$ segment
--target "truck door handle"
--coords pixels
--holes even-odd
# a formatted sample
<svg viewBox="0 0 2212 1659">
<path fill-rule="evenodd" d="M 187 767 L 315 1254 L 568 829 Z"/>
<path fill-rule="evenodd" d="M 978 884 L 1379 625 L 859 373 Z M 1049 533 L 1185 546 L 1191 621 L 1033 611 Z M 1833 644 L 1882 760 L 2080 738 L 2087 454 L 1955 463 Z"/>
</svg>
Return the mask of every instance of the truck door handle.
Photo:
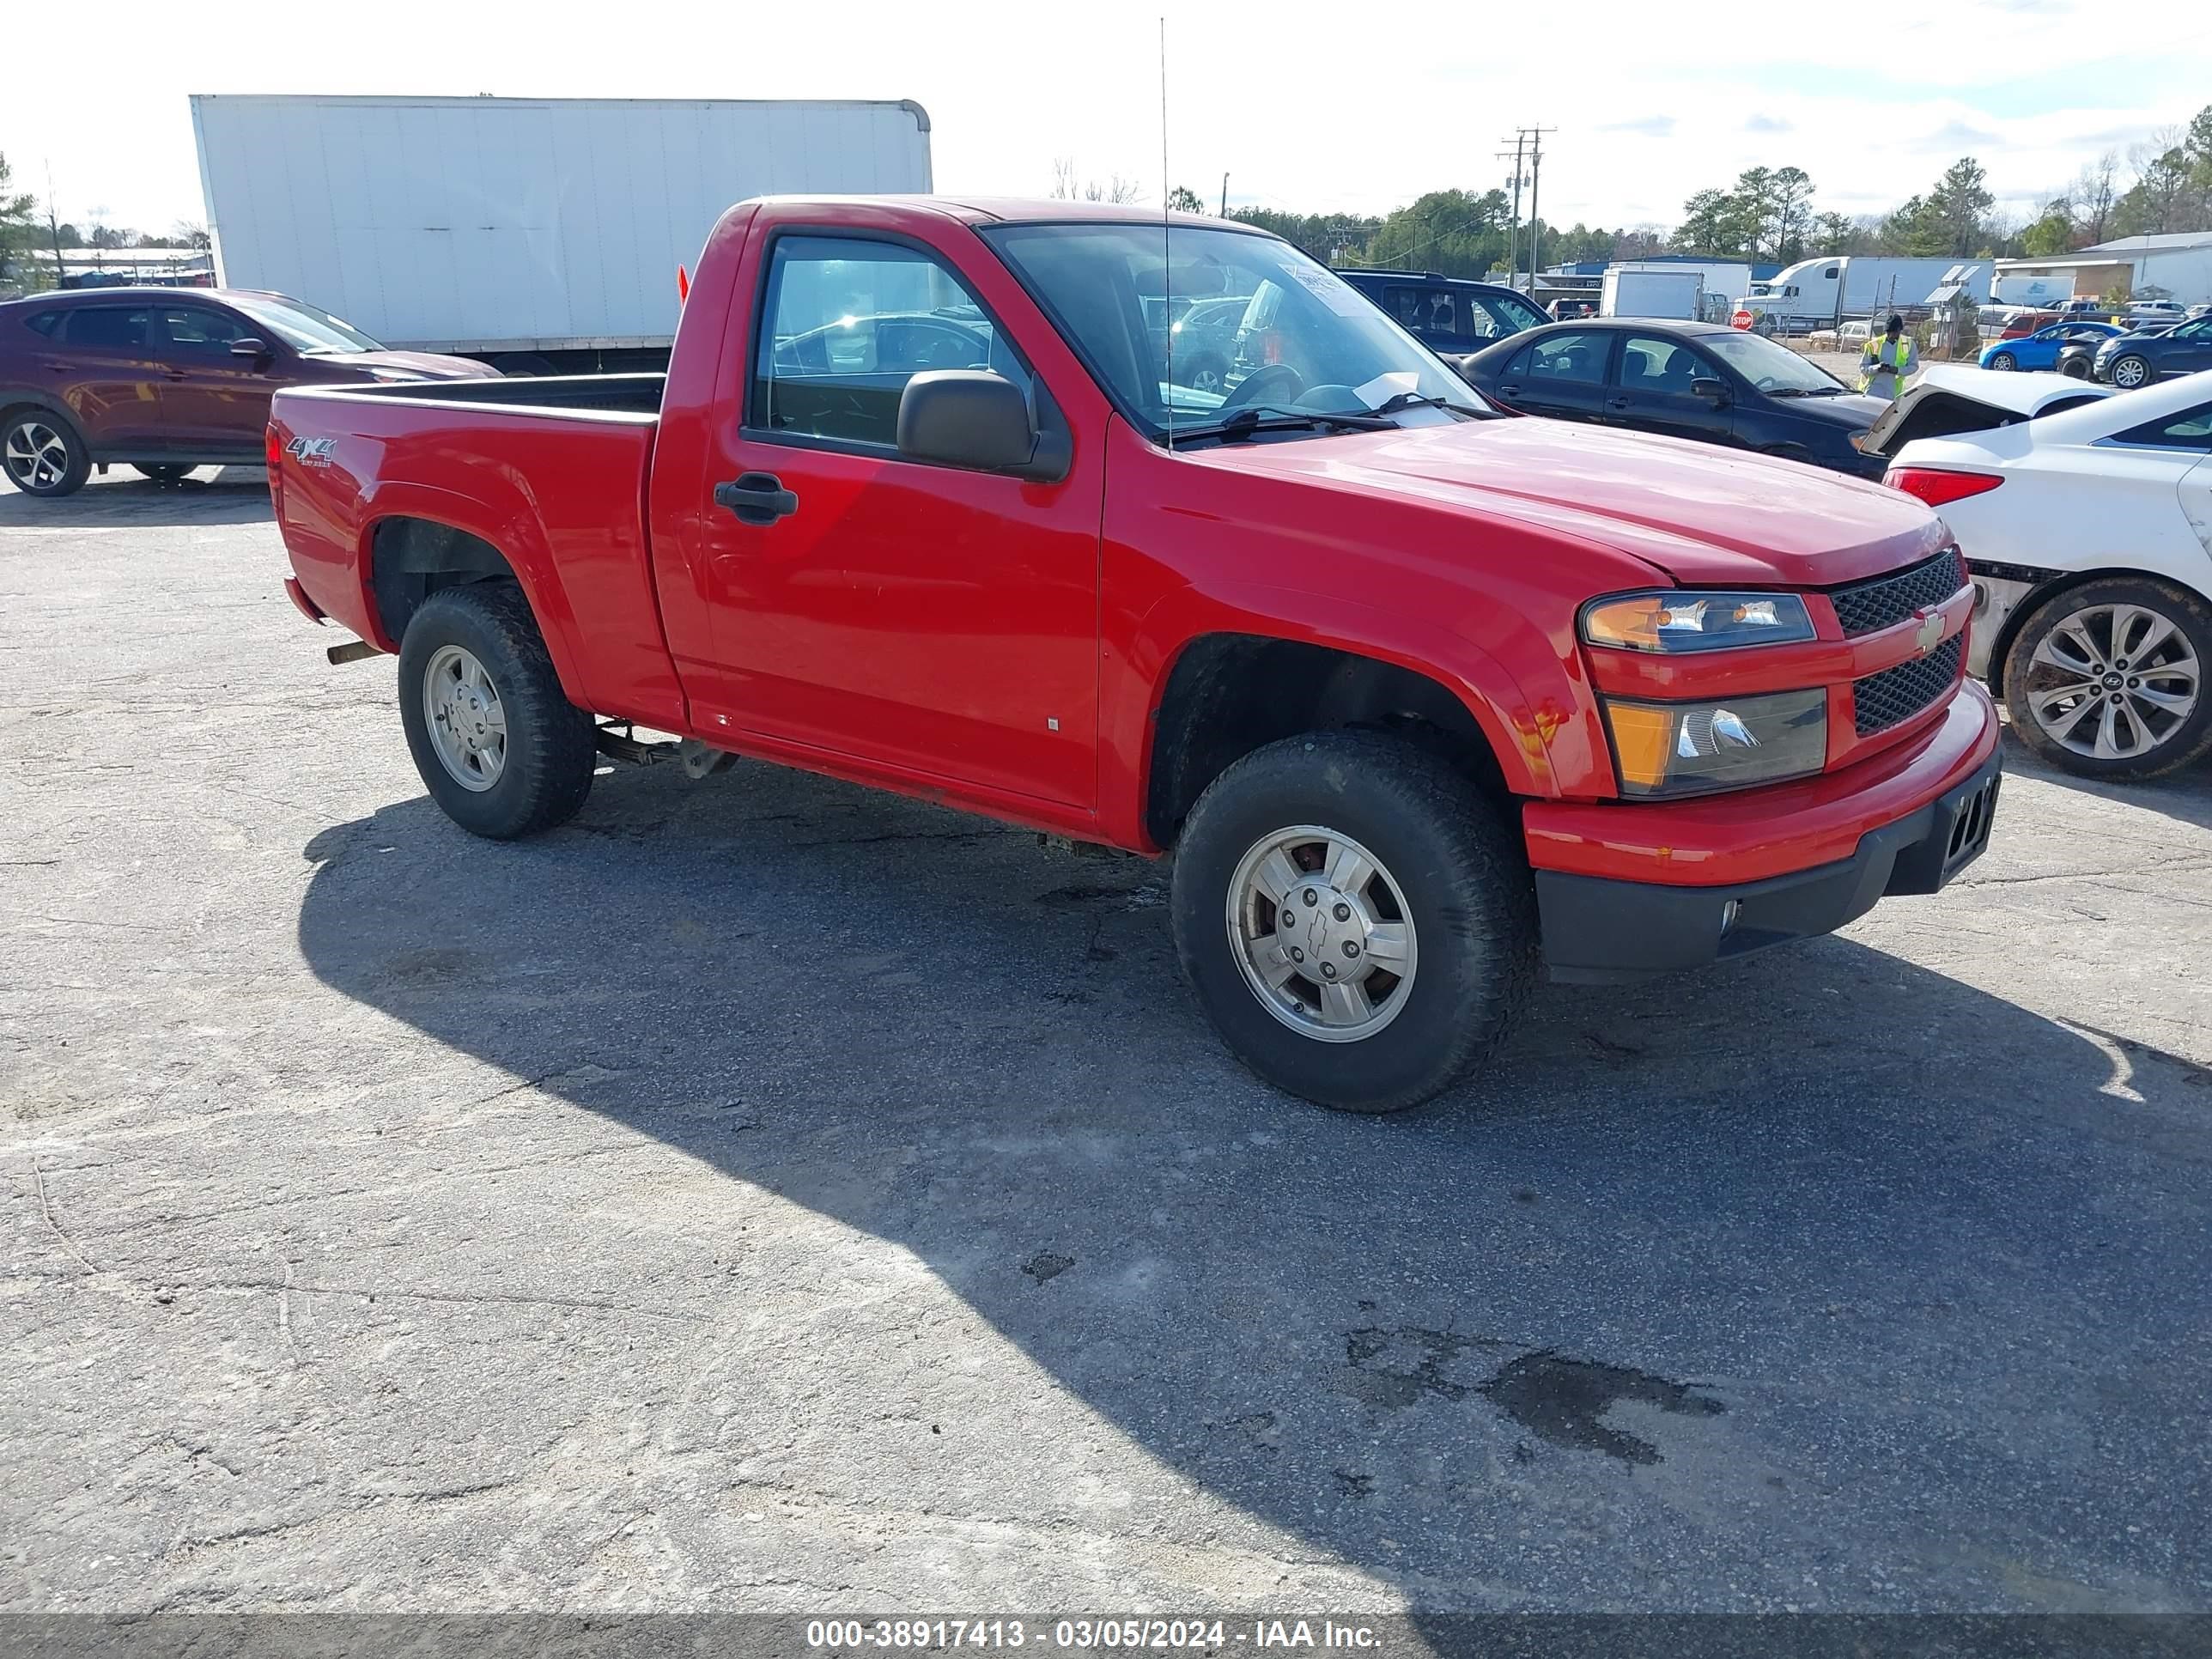
<svg viewBox="0 0 2212 1659">
<path fill-rule="evenodd" d="M 737 479 L 715 485 L 713 495 L 716 504 L 731 511 L 741 523 L 767 526 L 799 511 L 799 495 L 783 487 L 776 475 L 752 471 L 740 475 Z"/>
<path fill-rule="evenodd" d="M 1632 407 L 1632 400 L 1626 397 L 1619 397 L 1607 400 L 1607 408 L 1616 410 L 1625 410 Z"/>
<path fill-rule="evenodd" d="M 1522 388 L 1516 384 L 1500 385 L 1497 389 L 1500 395 L 1510 398 L 1520 395 Z"/>
</svg>

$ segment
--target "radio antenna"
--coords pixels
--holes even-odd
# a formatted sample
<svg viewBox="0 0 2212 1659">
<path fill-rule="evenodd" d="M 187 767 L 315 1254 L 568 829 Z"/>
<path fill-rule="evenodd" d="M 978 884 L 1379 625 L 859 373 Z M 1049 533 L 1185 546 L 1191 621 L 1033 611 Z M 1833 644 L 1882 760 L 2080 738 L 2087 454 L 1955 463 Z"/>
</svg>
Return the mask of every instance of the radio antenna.
<svg viewBox="0 0 2212 1659">
<path fill-rule="evenodd" d="M 1165 17 L 1159 17 L 1160 85 L 1162 125 L 1163 235 L 1163 372 L 1168 450 L 1174 450 L 1174 386 L 1172 358 L 1175 318 L 1172 305 L 1172 259 L 1170 228 L 1167 63 Z"/>
</svg>

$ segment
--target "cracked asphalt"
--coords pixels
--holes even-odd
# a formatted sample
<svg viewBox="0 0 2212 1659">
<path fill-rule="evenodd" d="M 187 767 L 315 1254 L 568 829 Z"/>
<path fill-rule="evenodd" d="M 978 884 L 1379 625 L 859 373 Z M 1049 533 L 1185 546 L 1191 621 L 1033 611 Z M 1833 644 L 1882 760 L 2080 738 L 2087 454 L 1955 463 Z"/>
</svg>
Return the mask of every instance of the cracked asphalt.
<svg viewBox="0 0 2212 1659">
<path fill-rule="evenodd" d="M 607 774 L 576 824 L 522 846 L 473 842 L 428 805 L 401 741 L 388 660 L 333 669 L 290 606 L 258 473 L 170 490 L 118 477 L 58 503 L 0 493 L 0 1100 L 1 1352 L 0 1610 L 702 1610 L 2210 1609 L 2211 1106 L 2212 779 L 2093 788 L 2037 769 L 2015 747 L 1993 851 L 1950 892 L 1887 905 L 1843 935 L 1694 977 L 1623 989 L 1547 988 L 1510 1048 L 1474 1086 L 1405 1119 L 1344 1118 L 1270 1094 L 1223 1054 L 1177 981 L 1155 868 L 1080 858 L 948 811 L 750 763 L 698 785 L 666 769 Z"/>
</svg>

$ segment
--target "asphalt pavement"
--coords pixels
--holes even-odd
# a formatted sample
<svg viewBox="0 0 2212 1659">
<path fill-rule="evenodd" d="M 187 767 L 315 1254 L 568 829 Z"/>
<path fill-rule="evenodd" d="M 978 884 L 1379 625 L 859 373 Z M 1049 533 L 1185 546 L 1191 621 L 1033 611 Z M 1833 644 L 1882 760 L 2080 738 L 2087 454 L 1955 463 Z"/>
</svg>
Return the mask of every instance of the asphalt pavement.
<svg viewBox="0 0 2212 1659">
<path fill-rule="evenodd" d="M 1547 988 L 1510 1048 L 1469 1088 L 1401 1119 L 1345 1118 L 1269 1092 L 1222 1052 L 1177 979 L 1158 868 L 1054 851 L 1024 832 L 760 764 L 693 784 L 672 768 L 608 772 L 574 825 L 523 845 L 472 841 L 429 806 L 401 740 L 389 659 L 333 668 L 279 587 L 286 567 L 258 472 L 165 489 L 122 476 L 54 503 L 0 492 L 0 1098 L 5 1100 L 0 1609 L 2212 1609 L 2204 1379 L 2212 1373 L 2212 775 L 2142 787 L 2086 787 L 2013 749 L 1993 850 L 1942 896 L 1888 902 L 1839 937 L 1633 989 Z"/>
</svg>

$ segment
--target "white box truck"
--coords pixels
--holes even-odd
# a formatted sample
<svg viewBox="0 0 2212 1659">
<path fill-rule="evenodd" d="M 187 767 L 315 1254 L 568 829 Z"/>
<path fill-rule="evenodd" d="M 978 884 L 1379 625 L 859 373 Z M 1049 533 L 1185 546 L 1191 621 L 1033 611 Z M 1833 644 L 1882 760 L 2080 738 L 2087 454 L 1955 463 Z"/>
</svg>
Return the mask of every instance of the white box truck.
<svg viewBox="0 0 2212 1659">
<path fill-rule="evenodd" d="M 192 94 L 191 103 L 218 283 L 288 293 L 338 315 L 390 346 L 478 356 L 514 374 L 664 367 L 678 313 L 678 267 L 692 265 L 717 217 L 734 201 L 767 193 L 927 192 L 932 187 L 929 118 L 913 101 L 637 100 Z"/>
<path fill-rule="evenodd" d="M 1611 265 L 1603 275 L 1599 313 L 1601 316 L 1694 320 L 1700 319 L 1705 276 L 1701 270 L 1672 264 L 1650 266 Z"/>
<path fill-rule="evenodd" d="M 1896 258 L 1883 256 L 1832 256 L 1791 264 L 1766 283 L 1754 283 L 1735 307 L 1733 319 L 1739 325 L 1784 334 L 1803 334 L 1854 319 L 1870 319 L 1892 309 L 1923 307 L 1954 270 L 1964 269 L 1961 282 L 1977 304 L 1988 301 L 1992 262 L 1971 263 L 1953 258 Z"/>
</svg>

